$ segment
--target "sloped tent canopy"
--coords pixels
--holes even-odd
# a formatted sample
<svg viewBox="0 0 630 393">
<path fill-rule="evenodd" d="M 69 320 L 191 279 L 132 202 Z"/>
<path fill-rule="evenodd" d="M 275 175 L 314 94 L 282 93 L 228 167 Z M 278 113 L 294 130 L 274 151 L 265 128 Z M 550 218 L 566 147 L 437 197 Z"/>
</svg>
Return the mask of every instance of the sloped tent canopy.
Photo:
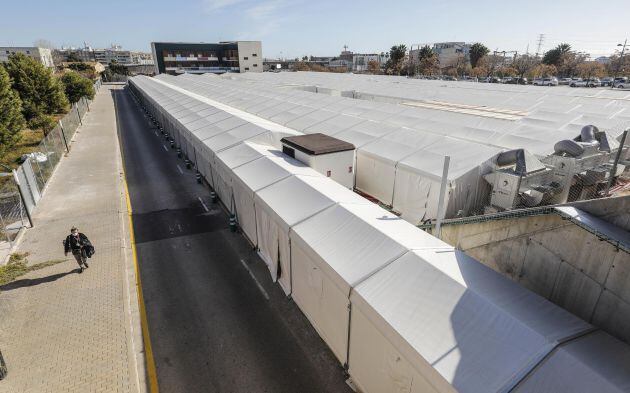
<svg viewBox="0 0 630 393">
<path fill-rule="evenodd" d="M 290 234 L 291 246 L 292 297 L 340 361 L 344 363 L 346 359 L 349 317 L 348 313 L 349 297 L 352 288 L 359 283 L 405 253 L 412 248 L 434 247 L 439 248 L 452 248 L 440 240 L 416 228 L 405 221 L 369 202 L 363 200 L 353 204 L 344 203 L 335 205 L 293 227 Z"/>
<path fill-rule="evenodd" d="M 377 392 L 409 390 L 420 392 L 505 392 L 510 390 L 559 344 L 568 339 L 593 330 L 592 326 L 506 278 L 458 250 L 415 250 L 397 260 L 355 288 L 350 298 L 353 305 L 350 338 L 349 373 L 362 391 Z"/>
<path fill-rule="evenodd" d="M 396 167 L 398 162 L 421 148 L 430 146 L 445 137 L 436 135 L 415 133 L 410 130 L 401 128 L 394 132 L 363 146 L 357 150 L 356 167 L 356 188 L 363 192 L 376 198 L 388 205 L 392 206 L 394 195 L 394 184 L 396 173 Z"/>
<path fill-rule="evenodd" d="M 444 202 L 446 217 L 453 217 L 458 216 L 460 211 L 466 215 L 473 210 L 482 208 L 490 192 L 489 187 L 481 177 L 482 163 L 501 151 L 497 148 L 482 146 L 468 142 L 445 137 L 433 144 L 417 151 L 398 162 L 395 173 L 393 207 L 405 219 L 414 224 L 419 224 L 427 219 L 438 217 L 439 196 L 442 179 L 444 160 L 446 155 L 450 156 L 450 162 L 448 170 L 447 189 Z"/>
<path fill-rule="evenodd" d="M 273 155 L 272 147 L 254 143 L 243 142 L 221 151 L 216 154 L 213 170 L 213 178 L 216 178 L 216 185 L 222 184 L 217 190 L 221 199 L 230 212 L 234 213 L 232 190 L 233 171 L 236 167 L 240 166 L 264 156 Z"/>
<path fill-rule="evenodd" d="M 561 346 L 538 366 L 530 376 L 526 377 L 513 391 L 517 393 L 535 393 L 545 391 L 561 393 L 621 393 L 630 391 L 630 353 L 625 346 L 620 345 L 620 341 L 601 331 L 594 333 L 569 342 Z"/>
<path fill-rule="evenodd" d="M 271 155 L 259 158 L 234 168 L 232 176 L 232 186 L 234 202 L 234 213 L 238 222 L 244 233 L 254 246 L 258 247 L 258 239 L 256 229 L 256 216 L 254 204 L 254 197 L 256 192 L 292 175 L 313 176 L 320 176 L 319 173 L 297 161 L 282 155 L 277 151 L 270 151 Z"/>
<path fill-rule="evenodd" d="M 258 250 L 261 257 L 269 267 L 272 279 L 277 279 L 285 292 L 290 294 L 291 288 L 290 279 L 291 273 L 289 235 L 290 228 L 304 220 L 339 202 L 352 202 L 365 203 L 363 198 L 330 179 L 317 174 L 320 176 L 292 176 L 277 182 L 261 190 L 256 192 L 254 200 L 256 217 Z M 279 266 L 281 275 L 277 275 Z"/>
</svg>

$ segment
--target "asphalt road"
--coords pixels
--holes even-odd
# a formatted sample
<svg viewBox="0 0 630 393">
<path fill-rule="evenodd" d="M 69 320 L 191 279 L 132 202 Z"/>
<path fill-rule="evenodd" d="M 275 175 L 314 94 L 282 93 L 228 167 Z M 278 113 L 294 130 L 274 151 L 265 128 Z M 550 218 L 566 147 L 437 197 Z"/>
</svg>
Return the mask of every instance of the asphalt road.
<svg viewBox="0 0 630 393">
<path fill-rule="evenodd" d="M 113 90 L 124 162 L 133 212 L 133 224 L 149 327 L 161 392 L 351 392 L 344 380 L 341 366 L 294 303 L 284 296 L 280 288 L 272 283 L 266 268 L 243 236 L 229 231 L 227 215 L 219 205 L 210 203 L 208 187 L 197 184 L 193 171 L 186 169 L 184 164 L 150 125 L 127 90 Z"/>
</svg>

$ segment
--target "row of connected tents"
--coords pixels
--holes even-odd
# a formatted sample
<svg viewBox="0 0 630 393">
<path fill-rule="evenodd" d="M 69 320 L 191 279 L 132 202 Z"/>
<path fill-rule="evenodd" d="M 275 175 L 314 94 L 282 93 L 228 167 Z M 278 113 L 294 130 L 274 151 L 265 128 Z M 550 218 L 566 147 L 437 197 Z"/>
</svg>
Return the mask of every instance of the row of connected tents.
<svg viewBox="0 0 630 393">
<path fill-rule="evenodd" d="M 459 251 L 280 152 L 279 140 L 293 130 L 160 79 L 134 76 L 128 84 L 143 106 L 175 140 L 237 220 L 245 236 L 254 244 L 272 276 L 300 308 L 349 374 L 357 387 L 364 392 L 477 392 L 481 391 L 556 392 L 620 392 L 630 390 L 630 352 L 626 345 L 502 276 Z"/>
<path fill-rule="evenodd" d="M 482 178 L 486 162 L 502 151 L 513 149 L 524 149 L 540 158 L 553 153 L 556 141 L 575 138 L 585 124 L 595 124 L 614 137 L 618 137 L 626 126 L 630 126 L 630 92 L 605 92 L 592 96 L 561 96 L 562 91 L 577 92 L 569 89 L 553 90 L 532 88 L 525 91 L 513 90 L 522 86 L 505 86 L 509 91 L 479 90 L 484 84 L 458 84 L 471 88 L 444 88 L 428 82 L 386 77 L 297 72 L 291 73 L 233 74 L 229 76 L 158 75 L 157 79 L 200 95 L 220 104 L 273 123 L 300 134 L 323 133 L 351 143 L 357 147 L 355 169 L 355 188 L 389 206 L 402 217 L 415 225 L 437 217 L 444 156 L 451 156 L 445 214 L 447 218 L 479 214 L 489 202 L 490 187 Z M 342 95 L 348 88 L 353 98 Z"/>
</svg>

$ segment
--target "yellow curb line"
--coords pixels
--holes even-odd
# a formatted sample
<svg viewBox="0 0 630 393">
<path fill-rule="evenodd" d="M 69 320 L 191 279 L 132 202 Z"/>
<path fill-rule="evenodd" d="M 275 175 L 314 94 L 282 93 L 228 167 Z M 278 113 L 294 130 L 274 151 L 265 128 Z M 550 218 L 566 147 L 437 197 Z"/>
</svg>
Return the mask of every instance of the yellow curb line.
<svg viewBox="0 0 630 393">
<path fill-rule="evenodd" d="M 119 136 L 120 152 L 122 160 L 123 183 L 124 187 L 129 222 L 130 234 L 130 241 L 135 271 L 136 281 L 136 288 L 137 290 L 143 340 L 145 348 L 145 356 L 147 371 L 146 370 L 149 383 L 149 392 L 154 393 L 159 393 L 156 368 L 153 353 L 150 337 L 143 294 L 139 267 L 135 242 L 132 214 L 132 208 L 127 185 L 124 156 L 120 142 L 120 134 Z"/>
</svg>

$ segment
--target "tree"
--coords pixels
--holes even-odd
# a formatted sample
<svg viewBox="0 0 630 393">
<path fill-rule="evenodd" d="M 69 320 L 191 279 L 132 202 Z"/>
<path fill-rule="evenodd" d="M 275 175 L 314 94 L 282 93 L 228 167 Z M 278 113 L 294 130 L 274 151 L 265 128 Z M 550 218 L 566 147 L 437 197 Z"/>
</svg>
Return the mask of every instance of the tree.
<svg viewBox="0 0 630 393">
<path fill-rule="evenodd" d="M 1 64 L 0 67 L 0 157 L 2 156 L 19 141 L 20 135 L 20 131 L 25 127 L 25 121 L 22 112 L 22 105 L 19 96 L 11 87 L 12 84 L 9 75 Z"/>
<path fill-rule="evenodd" d="M 590 62 L 585 62 L 578 64 L 576 69 L 577 73 L 580 77 L 585 79 L 596 78 L 602 78 L 605 74 L 605 69 L 604 65 L 595 61 L 588 61 Z"/>
<path fill-rule="evenodd" d="M 504 64 L 505 60 L 503 56 L 495 54 L 484 56 L 478 63 L 478 65 L 484 67 L 487 71 L 486 77 L 489 77 L 495 74 Z"/>
<path fill-rule="evenodd" d="M 367 72 L 371 74 L 380 74 L 381 70 L 380 64 L 376 61 L 374 60 L 370 60 L 368 63 L 367 68 Z"/>
<path fill-rule="evenodd" d="M 433 50 L 432 48 L 426 45 L 419 49 L 418 54 L 418 73 L 424 75 L 431 75 L 439 70 L 438 63 L 439 62 L 437 54 Z"/>
<path fill-rule="evenodd" d="M 455 56 L 447 61 L 446 64 L 439 63 L 443 73 L 447 75 L 456 77 L 460 77 L 471 73 L 471 67 L 466 58 L 465 55 L 460 53 Z"/>
<path fill-rule="evenodd" d="M 589 56 L 584 53 L 570 51 L 561 55 L 560 62 L 556 67 L 558 68 L 558 72 L 561 76 L 568 77 L 572 77 L 576 75 L 578 71 L 578 66 L 583 63 L 587 61 Z"/>
<path fill-rule="evenodd" d="M 535 67 L 539 64 L 539 60 L 536 57 L 528 55 L 522 55 L 515 58 L 512 64 L 512 67 L 516 72 L 519 77 L 522 78 L 527 74 Z"/>
<path fill-rule="evenodd" d="M 33 46 L 43 48 L 52 49 L 50 50 L 54 49 L 54 44 L 50 41 L 46 39 L 38 39 L 33 42 Z"/>
<path fill-rule="evenodd" d="M 488 75 L 488 69 L 483 65 L 479 65 L 478 67 L 472 68 L 470 74 L 473 76 L 478 78 L 485 77 Z"/>
<path fill-rule="evenodd" d="M 129 73 L 128 67 L 124 66 L 126 65 L 119 64 L 114 60 L 113 60 L 109 63 L 108 68 L 113 74 L 117 74 L 126 76 L 130 74 Z"/>
<path fill-rule="evenodd" d="M 404 60 L 406 53 L 407 48 L 405 44 L 401 44 L 396 46 L 392 46 L 390 50 L 389 60 L 387 62 L 385 67 L 388 74 L 393 75 L 400 75 L 402 72 Z"/>
<path fill-rule="evenodd" d="M 544 53 L 542 60 L 542 64 L 551 65 L 558 67 L 561 65 L 562 60 L 562 56 L 570 52 L 572 47 L 566 43 L 562 43 L 554 48 Z"/>
<path fill-rule="evenodd" d="M 84 77 L 74 71 L 65 73 L 62 77 L 61 80 L 65 88 L 65 93 L 69 101 L 73 104 L 79 101 L 84 96 L 90 99 L 90 100 L 94 98 L 95 92 L 92 81 Z"/>
<path fill-rule="evenodd" d="M 480 43 L 476 43 L 471 46 L 469 51 L 470 63 L 473 68 L 477 67 L 480 60 L 484 57 L 490 52 L 488 48 L 484 45 Z"/>
<path fill-rule="evenodd" d="M 615 76 L 626 76 L 630 75 L 630 55 L 624 55 L 622 59 L 619 54 L 615 54 L 610 57 L 610 61 L 606 68 L 608 75 Z"/>
<path fill-rule="evenodd" d="M 22 102 L 22 113 L 31 128 L 40 128 L 46 133 L 50 130 L 49 126 L 54 123 L 51 116 L 63 112 L 69 104 L 64 92 L 63 87 L 59 80 L 53 75 L 51 70 L 35 60 L 19 53 L 9 57 L 9 61 L 5 65 L 7 71 L 12 80 L 12 87 L 19 95 Z"/>
<path fill-rule="evenodd" d="M 528 78 L 547 77 L 551 77 L 557 75 L 557 68 L 552 65 L 542 64 L 542 63 L 537 65 L 529 71 Z"/>
<path fill-rule="evenodd" d="M 68 54 L 66 59 L 68 63 L 69 62 L 81 62 L 81 60 L 77 54 L 78 53 L 72 52 Z"/>
</svg>

